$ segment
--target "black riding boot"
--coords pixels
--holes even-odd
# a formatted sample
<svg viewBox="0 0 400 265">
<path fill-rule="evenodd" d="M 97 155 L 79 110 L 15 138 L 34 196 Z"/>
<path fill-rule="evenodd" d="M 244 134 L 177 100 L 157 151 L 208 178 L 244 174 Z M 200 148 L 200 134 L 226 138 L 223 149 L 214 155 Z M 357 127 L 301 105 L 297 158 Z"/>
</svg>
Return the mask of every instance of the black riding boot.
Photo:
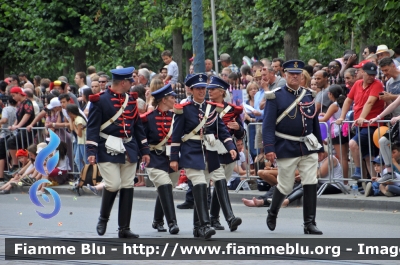
<svg viewBox="0 0 400 265">
<path fill-rule="evenodd" d="M 194 237 L 200 237 L 199 233 L 199 229 L 201 225 L 200 224 L 199 218 L 197 212 L 196 206 L 194 204 L 193 215 L 193 233 Z"/>
<path fill-rule="evenodd" d="M 215 185 L 214 188 L 213 194 L 211 199 L 210 208 L 210 212 L 211 226 L 214 227 L 215 230 L 224 230 L 224 226 L 221 225 L 219 220 L 220 204 L 218 200 Z"/>
<path fill-rule="evenodd" d="M 163 211 L 165 215 L 169 229 L 169 233 L 172 234 L 176 234 L 179 232 L 179 228 L 177 224 L 176 214 L 175 213 L 173 197 L 172 186 L 171 184 L 166 184 L 168 185 L 163 185 L 158 187 L 158 191 Z"/>
<path fill-rule="evenodd" d="M 119 232 L 118 234 L 119 238 L 137 238 L 140 236 L 138 235 L 133 233 L 130 229 L 130 224 L 132 209 L 133 199 L 133 195 L 134 191 L 133 188 L 123 188 L 125 189 L 120 189 L 119 206 L 118 220 L 119 228 Z"/>
<path fill-rule="evenodd" d="M 315 184 L 313 185 L 304 185 L 303 187 L 304 191 L 303 206 L 304 230 L 305 235 L 306 234 L 312 234 L 320 235 L 324 234 L 317 228 L 315 220 L 316 215 L 317 197 L 317 185 Z"/>
<path fill-rule="evenodd" d="M 109 219 L 110 213 L 112 209 L 116 196 L 118 192 L 111 192 L 104 188 L 103 191 L 101 207 L 99 220 L 97 226 L 97 234 L 101 236 L 105 234 L 107 226 L 107 223 Z"/>
<path fill-rule="evenodd" d="M 160 194 L 159 194 L 156 199 L 155 207 L 154 212 L 154 216 L 152 226 L 155 229 L 159 231 L 157 232 L 166 232 L 167 230 L 163 227 L 164 223 L 163 218 L 164 220 L 164 213 L 160 200 Z"/>
<path fill-rule="evenodd" d="M 286 195 L 282 194 L 277 187 L 274 191 L 271 204 L 269 209 L 268 211 L 268 215 L 266 221 L 268 228 L 272 231 L 274 231 L 276 226 L 276 221 L 279 210 L 280 209 L 283 202 L 286 197 Z"/>
<path fill-rule="evenodd" d="M 229 226 L 231 232 L 236 231 L 238 226 L 242 223 L 242 219 L 234 216 L 231 205 L 229 195 L 227 188 L 227 183 L 225 179 L 221 179 L 223 180 L 219 180 L 214 183 L 215 187 L 216 195 L 218 196 L 218 200 L 221 207 L 226 220 Z"/>
<path fill-rule="evenodd" d="M 210 225 L 210 220 L 209 213 L 207 207 L 207 185 L 205 184 L 198 184 L 193 187 L 193 193 L 195 205 L 196 210 L 198 215 L 200 226 L 198 230 L 198 233 L 199 237 L 203 238 L 207 240 L 207 239 L 211 238 L 211 236 L 215 234 L 215 230 Z"/>
</svg>

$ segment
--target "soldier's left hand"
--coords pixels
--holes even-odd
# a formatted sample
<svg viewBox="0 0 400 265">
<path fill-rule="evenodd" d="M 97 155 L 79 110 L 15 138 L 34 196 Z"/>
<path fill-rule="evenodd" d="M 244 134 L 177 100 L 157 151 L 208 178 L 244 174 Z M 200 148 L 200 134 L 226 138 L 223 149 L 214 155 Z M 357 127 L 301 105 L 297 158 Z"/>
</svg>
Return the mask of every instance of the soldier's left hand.
<svg viewBox="0 0 400 265">
<path fill-rule="evenodd" d="M 143 155 L 142 160 L 142 161 L 145 165 L 145 166 L 149 165 L 150 161 L 150 156 L 148 155 Z"/>
<path fill-rule="evenodd" d="M 234 159 L 236 158 L 237 154 L 235 150 L 232 150 L 228 152 L 231 154 L 231 158 Z"/>
</svg>

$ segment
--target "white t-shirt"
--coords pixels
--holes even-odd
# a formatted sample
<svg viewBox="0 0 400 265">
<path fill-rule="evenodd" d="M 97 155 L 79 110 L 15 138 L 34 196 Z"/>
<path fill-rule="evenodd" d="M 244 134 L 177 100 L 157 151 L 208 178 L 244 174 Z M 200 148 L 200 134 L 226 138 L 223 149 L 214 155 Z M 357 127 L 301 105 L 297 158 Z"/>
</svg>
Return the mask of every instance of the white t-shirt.
<svg viewBox="0 0 400 265">
<path fill-rule="evenodd" d="M 66 155 L 64 159 L 62 161 L 60 158 L 58 165 L 58 169 L 62 170 L 66 170 L 67 171 L 71 169 L 70 166 L 69 159 L 67 155 Z"/>
<path fill-rule="evenodd" d="M 16 115 L 17 108 L 12 106 L 6 106 L 2 111 L 2 118 L 6 118 L 8 123 L 2 124 L 2 128 L 8 130 L 2 130 L 0 133 L 0 138 L 3 138 L 11 134 L 9 130 L 8 129 L 9 126 L 12 126 L 17 118 Z M 17 131 L 15 129 L 14 133 L 15 135 Z"/>
<path fill-rule="evenodd" d="M 36 117 L 40 112 L 40 108 L 38 104 L 35 100 L 31 100 L 33 105 L 35 116 Z"/>
<path fill-rule="evenodd" d="M 172 84 L 176 84 L 178 80 L 179 72 L 179 70 L 176 62 L 175 61 L 171 61 L 168 65 L 167 72 L 168 70 L 167 74 L 168 76 L 172 76 L 172 77 L 169 83 Z"/>
<path fill-rule="evenodd" d="M 239 160 L 236 161 L 236 166 L 237 166 L 241 167 L 244 162 L 246 162 L 246 158 L 244 153 L 243 152 L 239 152 Z M 227 184 L 227 186 L 230 186 L 230 183 L 236 179 L 234 178 L 241 177 L 237 172 L 233 171 L 232 175 Z"/>
<path fill-rule="evenodd" d="M 83 90 L 86 89 L 90 89 L 90 87 L 86 85 L 82 86 L 82 87 L 78 89 L 79 93 L 79 96 L 82 96 L 83 94 Z"/>
</svg>

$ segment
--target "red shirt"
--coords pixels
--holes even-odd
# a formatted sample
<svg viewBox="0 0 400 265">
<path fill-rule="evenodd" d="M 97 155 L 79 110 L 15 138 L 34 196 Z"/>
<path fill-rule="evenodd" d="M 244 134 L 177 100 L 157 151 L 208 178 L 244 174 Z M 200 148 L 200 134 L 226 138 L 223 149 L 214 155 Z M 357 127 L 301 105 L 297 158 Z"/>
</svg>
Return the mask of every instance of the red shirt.
<svg viewBox="0 0 400 265">
<path fill-rule="evenodd" d="M 358 119 L 362 112 L 364 106 L 368 100 L 369 96 L 375 96 L 378 100 L 374 104 L 371 109 L 369 113 L 365 118 L 367 120 L 374 118 L 381 113 L 384 109 L 384 100 L 379 100 L 379 92 L 383 92 L 384 89 L 382 83 L 378 80 L 375 79 L 374 82 L 364 89 L 363 86 L 363 80 L 359 80 L 355 82 L 348 95 L 348 97 L 354 101 L 353 111 L 354 109 L 354 120 Z M 368 127 L 368 123 L 364 123 L 361 127 Z M 371 126 L 377 126 L 377 123 L 375 123 Z"/>
</svg>

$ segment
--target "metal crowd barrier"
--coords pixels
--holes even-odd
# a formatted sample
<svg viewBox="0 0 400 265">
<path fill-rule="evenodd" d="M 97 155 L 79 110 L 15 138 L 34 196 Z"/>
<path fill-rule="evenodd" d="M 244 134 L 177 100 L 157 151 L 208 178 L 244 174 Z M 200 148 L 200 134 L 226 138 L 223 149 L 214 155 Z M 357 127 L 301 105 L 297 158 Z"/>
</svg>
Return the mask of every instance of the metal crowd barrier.
<svg viewBox="0 0 400 265">
<path fill-rule="evenodd" d="M 328 161 L 328 178 L 324 178 L 324 182 L 318 190 L 318 196 L 322 195 L 326 188 L 330 185 L 335 185 L 345 194 L 349 194 L 349 193 L 342 181 L 349 181 L 366 182 L 371 180 L 363 177 L 364 175 L 363 160 L 360 145 L 359 148 L 359 153 L 361 174 L 362 178 L 355 180 L 350 177 L 334 178 L 333 174 L 334 174 L 333 168 L 334 168 L 332 156 L 334 156 L 333 151 L 334 151 L 331 134 L 333 123 L 329 125 L 325 122 L 320 122 L 320 125 L 326 126 L 327 137 L 324 139 L 327 145 Z M 348 169 L 350 176 L 353 175 L 354 169 L 354 161 L 349 148 L 346 158 L 342 158 L 342 150 L 343 146 L 341 138 L 339 138 L 339 154 L 335 154 L 341 164 L 343 159 L 351 160 L 350 161 Z M 258 175 L 250 175 L 250 166 L 247 162 L 246 174 L 246 178 L 240 182 L 235 192 L 239 192 L 244 183 L 252 179 L 259 179 Z M 259 122 L 257 123 L 248 123 L 246 131 L 247 151 L 248 155 L 247 159 L 250 160 L 251 153 L 250 152 L 250 142 L 248 138 L 249 134 L 249 130 L 251 126 L 263 125 Z M 378 140 L 384 135 L 380 134 L 380 125 L 390 123 L 390 120 L 381 120 L 377 122 L 378 124 Z M 343 121 L 343 124 L 348 123 L 349 129 L 348 137 L 349 143 L 352 138 L 351 132 L 354 121 Z M 373 177 L 375 173 L 372 163 L 374 157 L 370 156 L 369 164 L 371 171 L 370 175 Z M 370 126 L 369 122 L 364 122 L 367 124 L 368 132 L 368 138 L 371 139 Z M 368 141 L 369 155 L 372 151 L 372 141 Z M 353 128 L 357 130 L 357 134 L 359 137 L 361 128 L 357 126 Z M 342 124 L 338 127 L 341 134 L 342 132 Z M 387 139 L 391 142 L 390 151 L 392 151 L 392 139 Z M 344 176 L 344 170 L 342 165 L 342 176 Z M 400 180 L 395 180 L 392 182 L 400 182 Z M 256 148 L 258 156 L 259 150 Z M 394 173 L 392 169 L 392 177 Z M 391 124 L 389 129 L 391 129 Z"/>
<path fill-rule="evenodd" d="M 329 181 L 323 184 L 318 191 L 318 197 L 322 194 L 328 185 L 337 184 L 341 189 L 345 193 L 349 193 L 344 187 L 340 181 L 348 181 L 367 182 L 372 180 L 362 177 L 367 176 L 364 171 L 364 164 L 360 144 L 359 147 L 359 159 L 361 175 L 361 179 L 354 179 L 350 177 L 346 178 L 333 178 L 333 171 L 329 175 Z M 382 124 L 389 125 L 389 131 L 393 127 L 390 123 L 390 120 L 379 120 L 377 122 L 378 138 L 379 140 L 382 136 L 380 128 Z M 371 175 L 376 173 L 373 166 L 372 161 L 375 157 L 370 155 L 369 163 L 370 169 L 369 175 L 373 177 L 376 175 Z M 350 133 L 354 121 L 343 121 L 343 124 L 348 124 L 349 128 L 349 133 L 348 135 L 349 143 L 353 136 Z M 339 137 L 340 153 L 337 157 L 339 157 L 339 161 L 343 161 L 342 154 L 342 142 Z M 368 143 L 368 153 L 371 154 L 374 142 L 370 140 Z M 364 122 L 367 126 L 368 130 L 368 138 L 371 139 L 370 125 L 368 121 Z M 350 166 L 349 162 L 350 176 L 352 176 L 354 171 L 355 166 Z M 389 133 L 390 150 L 390 154 L 392 151 L 392 145 L 393 141 Z M 351 164 L 354 165 L 354 161 L 349 147 L 349 154 Z M 353 127 L 357 132 L 357 134 L 359 137 L 361 128 L 357 126 Z M 329 150 L 333 150 L 332 145 L 330 133 L 328 139 L 330 143 Z M 330 160 L 331 168 L 333 168 L 333 161 Z M 340 130 L 338 131 L 342 132 L 342 125 L 339 126 Z M 400 182 L 400 180 L 394 180 L 390 182 Z M 381 158 L 381 167 L 383 172 L 382 159 Z M 382 158 L 380 150 L 378 155 Z M 392 177 L 393 179 L 394 170 L 392 170 Z M 330 124 L 330 126 L 334 126 L 334 124 Z M 358 142 L 360 142 L 360 138 L 358 138 Z M 343 159 L 348 159 L 347 157 Z"/>
<path fill-rule="evenodd" d="M 10 161 L 11 158 L 8 151 L 7 144 L 7 140 L 11 137 L 19 137 L 20 143 L 16 142 L 16 150 L 23 148 L 23 149 L 27 149 L 30 145 L 34 144 L 38 144 L 42 142 L 48 143 L 49 139 L 47 139 L 44 135 L 47 129 L 46 127 L 34 127 L 28 131 L 27 128 L 19 128 L 18 130 L 12 131 L 2 128 L 1 131 L 5 133 L 7 136 L 4 141 L 5 148 L 6 154 L 6 161 L 8 168 L 12 168 L 12 161 Z M 78 175 L 81 173 L 75 171 L 74 160 L 74 154 L 73 137 L 72 133 L 65 128 L 58 128 L 54 130 L 57 135 L 64 135 L 59 139 L 67 144 L 67 155 L 69 159 L 71 169 L 67 174 L 74 175 Z M 27 138 L 27 146 L 20 146 L 25 142 L 23 138 L 25 136 L 31 136 Z M 4 170 L 5 174 L 9 172 L 8 170 Z M 84 155 L 86 158 L 86 149 Z"/>
</svg>

